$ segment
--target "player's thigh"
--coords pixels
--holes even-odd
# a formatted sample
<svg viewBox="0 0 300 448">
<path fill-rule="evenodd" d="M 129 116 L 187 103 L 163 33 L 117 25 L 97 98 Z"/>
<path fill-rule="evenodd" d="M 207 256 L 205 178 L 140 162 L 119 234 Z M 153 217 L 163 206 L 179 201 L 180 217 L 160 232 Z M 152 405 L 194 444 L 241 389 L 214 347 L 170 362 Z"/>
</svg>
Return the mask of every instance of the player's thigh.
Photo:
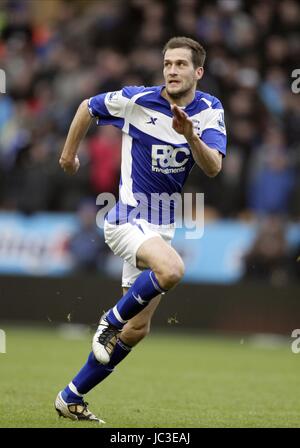
<svg viewBox="0 0 300 448">
<path fill-rule="evenodd" d="M 148 268 L 152 269 L 155 273 L 162 274 L 164 270 L 168 269 L 173 272 L 179 270 L 184 270 L 183 262 L 181 258 L 174 248 L 160 237 L 153 237 L 145 241 L 138 249 L 136 255 L 136 261 L 138 269 L 144 269 Z"/>
</svg>

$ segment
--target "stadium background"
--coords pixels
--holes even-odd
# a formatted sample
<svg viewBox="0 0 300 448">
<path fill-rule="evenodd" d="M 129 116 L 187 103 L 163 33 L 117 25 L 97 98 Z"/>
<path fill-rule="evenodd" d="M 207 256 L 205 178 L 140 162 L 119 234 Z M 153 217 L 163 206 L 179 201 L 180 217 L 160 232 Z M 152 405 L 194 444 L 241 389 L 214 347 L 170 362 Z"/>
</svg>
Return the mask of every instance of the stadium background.
<svg viewBox="0 0 300 448">
<path fill-rule="evenodd" d="M 81 169 L 76 176 L 70 177 L 61 172 L 58 161 L 70 123 L 80 102 L 100 92 L 116 90 L 125 85 L 153 85 L 162 83 L 162 46 L 170 36 L 187 35 L 202 42 L 208 52 L 204 77 L 198 88 L 219 97 L 224 105 L 229 147 L 221 175 L 211 180 L 194 168 L 185 188 L 185 192 L 205 192 L 205 233 L 201 240 L 186 240 L 178 228 L 174 244 L 184 259 L 187 268 L 184 281 L 162 305 L 154 319 L 153 327 L 171 333 L 175 330 L 181 334 L 191 330 L 220 337 L 235 335 L 242 345 L 254 333 L 259 346 L 289 348 L 293 329 L 300 328 L 300 207 L 300 109 L 299 94 L 292 91 L 292 71 L 298 68 L 300 57 L 299 4 L 292 0 L 243 1 L 239 0 L 201 1 L 191 0 L 157 1 L 153 0 L 65 1 L 54 0 L 34 1 L 1 0 L 0 5 L 0 67 L 6 73 L 6 91 L 0 97 L 0 327 L 7 331 L 7 341 L 27 337 L 22 326 L 38 324 L 51 333 L 61 327 L 68 337 L 76 337 L 87 327 L 94 328 L 100 311 L 109 307 L 120 293 L 120 264 L 104 244 L 101 231 L 95 225 L 95 197 L 103 191 L 117 194 L 120 162 L 120 133 L 113 128 L 92 126 L 80 150 Z"/>
</svg>

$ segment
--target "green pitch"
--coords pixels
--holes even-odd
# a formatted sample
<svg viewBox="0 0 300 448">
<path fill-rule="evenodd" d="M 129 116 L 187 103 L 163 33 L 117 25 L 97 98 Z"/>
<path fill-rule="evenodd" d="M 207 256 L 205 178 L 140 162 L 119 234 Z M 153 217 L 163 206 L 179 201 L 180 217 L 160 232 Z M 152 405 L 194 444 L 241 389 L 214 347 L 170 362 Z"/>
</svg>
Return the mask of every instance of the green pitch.
<svg viewBox="0 0 300 448">
<path fill-rule="evenodd" d="M 111 376 L 87 396 L 92 411 L 107 422 L 106 427 L 171 427 L 178 428 L 201 427 L 300 427 L 300 407 L 299 392 L 300 355 L 293 354 L 288 340 L 284 344 L 271 348 L 255 346 L 245 339 L 244 343 L 239 339 L 212 338 L 174 333 L 170 332 L 164 335 L 154 332 L 136 348 Z M 96 424 L 78 423 L 58 418 L 53 406 L 53 402 L 58 390 L 67 384 L 85 361 L 90 347 L 90 336 L 78 340 L 68 340 L 55 330 L 28 330 L 6 327 L 7 354 L 0 354 L 0 427 L 100 427 Z"/>
</svg>

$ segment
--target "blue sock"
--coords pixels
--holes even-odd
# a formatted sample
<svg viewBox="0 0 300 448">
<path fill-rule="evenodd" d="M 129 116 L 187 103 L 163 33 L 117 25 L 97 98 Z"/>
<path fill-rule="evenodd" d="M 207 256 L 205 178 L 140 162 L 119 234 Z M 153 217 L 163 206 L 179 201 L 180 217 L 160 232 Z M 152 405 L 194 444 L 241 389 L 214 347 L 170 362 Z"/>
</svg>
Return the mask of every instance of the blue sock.
<svg viewBox="0 0 300 448">
<path fill-rule="evenodd" d="M 117 303 L 114 308 L 109 310 L 106 317 L 108 322 L 121 330 L 127 321 L 133 317 L 146 307 L 151 300 L 159 294 L 165 292 L 160 286 L 153 271 L 149 270 L 144 270 L 139 276 L 127 292 Z"/>
<path fill-rule="evenodd" d="M 88 392 L 101 382 L 109 375 L 113 372 L 115 366 L 121 362 L 131 351 L 131 347 L 124 343 L 119 338 L 111 357 L 110 362 L 106 365 L 100 364 L 95 358 L 93 352 L 90 353 L 86 363 L 74 378 L 70 384 L 62 391 L 62 396 L 65 401 L 71 403 L 82 403 L 82 396 Z"/>
</svg>

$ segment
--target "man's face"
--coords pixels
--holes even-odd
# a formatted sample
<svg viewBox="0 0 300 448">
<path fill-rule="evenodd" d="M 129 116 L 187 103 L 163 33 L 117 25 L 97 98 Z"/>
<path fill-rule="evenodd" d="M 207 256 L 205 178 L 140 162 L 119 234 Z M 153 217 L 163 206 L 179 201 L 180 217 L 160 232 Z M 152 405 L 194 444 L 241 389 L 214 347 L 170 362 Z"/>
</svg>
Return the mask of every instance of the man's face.
<svg viewBox="0 0 300 448">
<path fill-rule="evenodd" d="M 167 92 L 170 97 L 176 98 L 180 98 L 193 89 L 196 88 L 197 81 L 203 76 L 203 68 L 201 67 L 195 68 L 192 61 L 192 51 L 187 48 L 176 48 L 174 49 L 169 49 L 165 52 L 164 59 L 164 68 L 163 73 Z"/>
</svg>

